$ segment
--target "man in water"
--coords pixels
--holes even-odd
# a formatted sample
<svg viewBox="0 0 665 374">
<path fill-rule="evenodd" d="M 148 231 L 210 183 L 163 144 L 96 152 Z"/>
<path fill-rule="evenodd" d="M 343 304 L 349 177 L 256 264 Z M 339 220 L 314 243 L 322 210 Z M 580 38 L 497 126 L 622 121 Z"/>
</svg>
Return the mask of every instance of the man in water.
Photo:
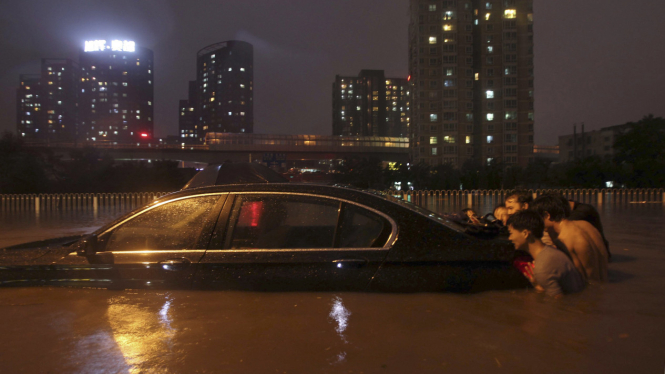
<svg viewBox="0 0 665 374">
<path fill-rule="evenodd" d="M 568 255 L 577 269 L 587 282 L 607 282 L 608 255 L 601 235 L 591 224 L 585 221 L 571 221 L 567 219 L 570 212 L 570 206 L 559 196 L 549 194 L 538 198 L 529 206 L 543 218 L 545 228 L 556 247 Z"/>
<path fill-rule="evenodd" d="M 524 210 L 529 208 L 530 204 L 533 200 L 533 197 L 531 193 L 525 190 L 515 190 L 506 197 L 505 202 L 505 206 L 507 210 L 507 215 L 510 216 L 515 213 L 519 211 Z"/>
<path fill-rule="evenodd" d="M 544 226 L 543 218 L 537 213 L 529 210 L 523 210 L 512 215 L 507 222 L 510 234 L 509 238 L 517 250 L 528 251 L 534 260 L 527 268 L 526 275 L 538 291 L 544 292 L 553 297 L 560 297 L 564 294 L 579 292 L 585 287 L 585 283 L 581 275 L 567 256 L 555 248 L 546 245 L 539 239 L 543 236 Z"/>
<path fill-rule="evenodd" d="M 508 211 L 505 205 L 506 204 L 501 204 L 496 207 L 495 208 L 492 214 L 496 219 L 502 222 L 503 226 L 506 226 L 507 221 L 508 217 Z"/>
</svg>

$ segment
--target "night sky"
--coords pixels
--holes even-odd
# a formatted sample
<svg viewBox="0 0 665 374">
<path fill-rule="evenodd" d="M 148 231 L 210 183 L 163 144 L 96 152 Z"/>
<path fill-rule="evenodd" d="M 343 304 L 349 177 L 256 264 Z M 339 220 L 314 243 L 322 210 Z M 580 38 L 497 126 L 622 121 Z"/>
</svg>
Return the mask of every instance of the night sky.
<svg viewBox="0 0 665 374">
<path fill-rule="evenodd" d="M 383 69 L 388 77 L 406 77 L 408 73 L 408 0 L 269 0 L 185 1 L 133 0 L 129 1 L 69 0 L 1 0 L 0 10 L 0 131 L 15 131 L 15 92 L 21 73 L 39 73 L 40 58 L 77 58 L 85 39 L 126 39 L 153 50 L 155 58 L 155 136 L 177 135 L 178 100 L 187 98 L 187 81 L 195 79 L 196 51 L 210 44 L 233 39 L 247 41 L 254 45 L 254 103 L 256 133 L 319 134 L 330 135 L 332 131 L 332 85 L 335 75 L 356 75 L 362 69 Z M 665 117 L 665 0 L 534 0 L 535 78 L 535 144 L 557 144 L 556 136 L 572 132 L 573 123 L 585 122 L 587 130 L 638 120 L 648 113 Z"/>
</svg>

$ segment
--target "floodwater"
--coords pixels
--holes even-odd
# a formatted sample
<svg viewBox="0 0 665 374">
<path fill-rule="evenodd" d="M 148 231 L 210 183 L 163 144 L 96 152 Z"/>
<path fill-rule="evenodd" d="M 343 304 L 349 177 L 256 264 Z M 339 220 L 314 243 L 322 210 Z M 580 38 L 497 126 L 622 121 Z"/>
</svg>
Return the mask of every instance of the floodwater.
<svg viewBox="0 0 665 374">
<path fill-rule="evenodd" d="M 54 288 L 0 288 L 0 372 L 19 373 L 416 373 L 662 373 L 665 369 L 665 204 L 610 204 L 598 205 L 614 259 L 610 264 L 610 282 L 555 301 L 530 290 L 495 291 L 472 294 L 262 293 L 233 292 L 110 290 Z M 95 213 L 86 211 L 16 212 L 0 212 L 0 247 L 36 239 L 89 232 L 123 212 L 103 209 Z M 427 204 L 436 210 L 454 211 L 461 206 L 435 201 Z M 489 210 L 490 203 L 475 206 L 481 214 Z"/>
</svg>

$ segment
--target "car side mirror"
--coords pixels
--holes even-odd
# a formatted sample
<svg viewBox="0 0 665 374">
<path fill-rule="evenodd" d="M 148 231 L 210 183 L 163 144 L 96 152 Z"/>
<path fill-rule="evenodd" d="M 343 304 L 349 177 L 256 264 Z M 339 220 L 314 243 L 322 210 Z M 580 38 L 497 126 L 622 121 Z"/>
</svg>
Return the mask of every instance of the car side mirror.
<svg viewBox="0 0 665 374">
<path fill-rule="evenodd" d="M 85 256 L 87 257 L 95 255 L 97 247 L 97 236 L 92 234 L 86 236 L 80 240 L 77 244 L 77 249 L 76 251 L 78 256 Z"/>
</svg>

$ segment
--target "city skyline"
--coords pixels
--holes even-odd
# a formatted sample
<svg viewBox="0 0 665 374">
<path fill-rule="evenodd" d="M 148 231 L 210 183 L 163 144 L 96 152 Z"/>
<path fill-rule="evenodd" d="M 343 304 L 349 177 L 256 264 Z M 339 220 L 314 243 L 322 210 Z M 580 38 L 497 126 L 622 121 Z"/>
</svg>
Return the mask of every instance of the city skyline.
<svg viewBox="0 0 665 374">
<path fill-rule="evenodd" d="M 71 2 L 66 6 L 37 1 L 1 5 L 5 21 L 2 45 L 5 55 L 0 63 L 0 130 L 16 132 L 15 94 L 20 74 L 38 73 L 41 58 L 75 58 L 84 40 L 103 38 L 130 39 L 155 51 L 155 136 L 177 135 L 178 100 L 186 97 L 188 82 L 195 78 L 192 68 L 196 51 L 208 44 L 231 39 L 247 41 L 255 46 L 255 133 L 332 134 L 330 85 L 336 75 L 352 75 L 363 69 L 379 69 L 394 77 L 408 76 L 408 0 L 317 3 L 293 1 L 287 6 L 267 1 L 255 1 L 250 4 L 209 4 L 202 2 L 184 5 L 172 1 L 158 7 L 153 3 L 117 2 L 113 4 L 98 2 Z M 634 121 L 649 113 L 662 117 L 665 74 L 657 68 L 665 55 L 665 47 L 653 42 L 653 35 L 662 35 L 665 28 L 659 21 L 665 5 L 644 1 L 611 3 L 591 1 L 581 4 L 568 0 L 552 3 L 534 0 L 535 88 L 535 144 L 556 144 L 558 135 L 570 133 L 573 123 L 585 122 L 588 130 Z"/>
</svg>

